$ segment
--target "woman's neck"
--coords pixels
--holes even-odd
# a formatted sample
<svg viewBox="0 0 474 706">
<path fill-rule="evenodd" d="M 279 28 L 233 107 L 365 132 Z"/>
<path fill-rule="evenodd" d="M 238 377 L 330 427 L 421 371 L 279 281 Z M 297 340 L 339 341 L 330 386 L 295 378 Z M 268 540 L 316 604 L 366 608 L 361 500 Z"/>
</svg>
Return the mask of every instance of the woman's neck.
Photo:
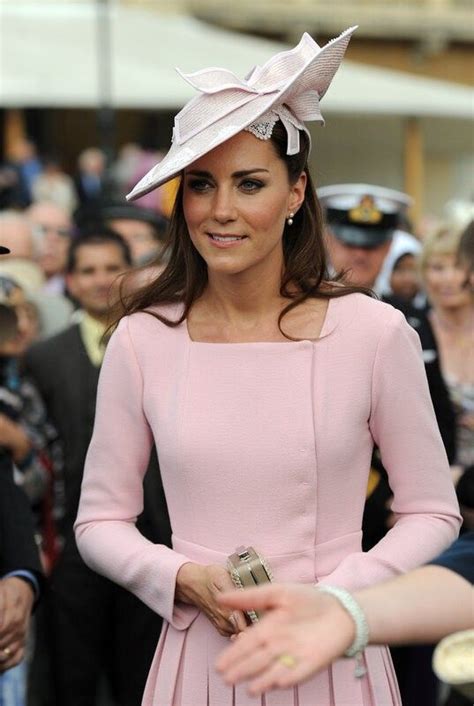
<svg viewBox="0 0 474 706">
<path fill-rule="evenodd" d="M 470 302 L 462 306 L 458 307 L 433 307 L 433 313 L 435 322 L 440 330 L 453 333 L 469 332 L 469 330 L 474 331 L 474 303 Z"/>
<path fill-rule="evenodd" d="M 239 277 L 225 278 L 210 276 L 208 285 L 203 295 L 193 304 L 187 320 L 188 331 L 192 340 L 208 342 L 231 342 L 276 341 L 280 342 L 295 339 L 316 340 L 320 335 L 325 319 L 328 301 L 311 298 L 285 314 L 284 334 L 279 325 L 279 316 L 291 300 L 280 295 L 280 279 L 251 278 Z"/>
<path fill-rule="evenodd" d="M 280 294 L 280 278 L 257 280 L 253 277 L 220 277 L 211 275 L 205 292 L 201 300 L 221 320 L 233 325 L 257 323 L 267 318 L 269 314 L 273 316 L 275 311 L 281 309 L 285 301 Z"/>
<path fill-rule="evenodd" d="M 434 307 L 430 316 L 438 346 L 440 358 L 440 365 L 444 377 L 462 383 L 472 383 L 474 372 L 472 355 L 474 336 L 474 309 L 472 304 L 453 309 Z"/>
</svg>

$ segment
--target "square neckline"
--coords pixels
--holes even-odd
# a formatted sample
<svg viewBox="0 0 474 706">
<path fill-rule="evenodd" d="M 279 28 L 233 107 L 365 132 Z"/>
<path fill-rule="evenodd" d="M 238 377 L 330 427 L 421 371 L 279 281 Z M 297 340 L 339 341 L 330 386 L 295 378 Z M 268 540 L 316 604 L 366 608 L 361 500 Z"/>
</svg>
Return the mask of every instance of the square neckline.
<svg viewBox="0 0 474 706">
<path fill-rule="evenodd" d="M 197 341 L 192 338 L 189 331 L 187 318 L 183 322 L 183 327 L 185 335 L 190 346 L 253 346 L 257 347 L 284 346 L 294 345 L 301 346 L 303 343 L 305 346 L 314 344 L 327 335 L 334 327 L 334 300 L 341 297 L 329 297 L 328 304 L 325 314 L 323 323 L 318 337 L 313 339 L 308 338 L 304 338 L 295 341 L 291 340 L 285 341 L 254 341 L 232 342 Z"/>
</svg>

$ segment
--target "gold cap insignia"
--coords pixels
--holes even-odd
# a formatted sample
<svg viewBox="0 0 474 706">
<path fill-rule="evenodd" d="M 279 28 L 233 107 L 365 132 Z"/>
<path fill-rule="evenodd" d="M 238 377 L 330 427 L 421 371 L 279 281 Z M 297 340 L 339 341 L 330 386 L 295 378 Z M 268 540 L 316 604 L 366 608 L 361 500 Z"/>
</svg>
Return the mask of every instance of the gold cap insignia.
<svg viewBox="0 0 474 706">
<path fill-rule="evenodd" d="M 348 212 L 349 220 L 355 223 L 372 224 L 377 224 L 382 220 L 383 215 L 375 206 L 373 197 L 369 195 L 364 195 L 361 199 L 359 205 Z"/>
</svg>

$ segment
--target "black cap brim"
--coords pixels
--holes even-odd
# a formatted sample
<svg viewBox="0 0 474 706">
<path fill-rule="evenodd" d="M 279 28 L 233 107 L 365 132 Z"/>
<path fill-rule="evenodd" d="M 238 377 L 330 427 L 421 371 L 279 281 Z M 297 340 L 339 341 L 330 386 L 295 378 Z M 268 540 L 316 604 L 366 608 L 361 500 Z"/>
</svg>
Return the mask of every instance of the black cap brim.
<svg viewBox="0 0 474 706">
<path fill-rule="evenodd" d="M 168 221 L 154 210 L 128 203 L 111 203 L 102 205 L 100 211 L 101 215 L 104 220 L 135 220 L 147 223 L 159 231 L 165 229 Z"/>
<path fill-rule="evenodd" d="M 374 248 L 391 240 L 394 232 L 394 228 L 379 228 L 371 226 L 367 227 L 362 227 L 351 225 L 337 223 L 329 224 L 330 229 L 338 240 L 349 246 L 363 248 Z"/>
</svg>

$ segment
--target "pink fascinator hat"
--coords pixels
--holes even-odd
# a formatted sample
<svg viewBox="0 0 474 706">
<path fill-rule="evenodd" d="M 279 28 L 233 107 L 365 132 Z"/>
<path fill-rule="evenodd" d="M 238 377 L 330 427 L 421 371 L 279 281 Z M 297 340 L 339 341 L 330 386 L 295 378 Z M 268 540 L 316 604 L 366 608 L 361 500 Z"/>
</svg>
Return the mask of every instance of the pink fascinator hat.
<svg viewBox="0 0 474 706">
<path fill-rule="evenodd" d="M 199 92 L 175 117 L 171 147 L 166 156 L 143 177 L 126 198 L 132 200 L 142 196 L 175 177 L 186 167 L 205 154 L 243 130 L 251 131 L 258 139 L 270 139 L 275 122 L 281 120 L 288 134 L 287 154 L 297 154 L 300 148 L 299 133 L 302 129 L 309 135 L 304 121 L 324 122 L 319 105 L 340 65 L 351 36 L 357 27 L 351 27 L 321 48 L 308 33 L 304 33 L 298 45 L 291 50 L 278 53 L 262 66 L 257 66 L 242 80 L 226 69 L 212 67 L 189 74 L 178 73 Z"/>
</svg>

